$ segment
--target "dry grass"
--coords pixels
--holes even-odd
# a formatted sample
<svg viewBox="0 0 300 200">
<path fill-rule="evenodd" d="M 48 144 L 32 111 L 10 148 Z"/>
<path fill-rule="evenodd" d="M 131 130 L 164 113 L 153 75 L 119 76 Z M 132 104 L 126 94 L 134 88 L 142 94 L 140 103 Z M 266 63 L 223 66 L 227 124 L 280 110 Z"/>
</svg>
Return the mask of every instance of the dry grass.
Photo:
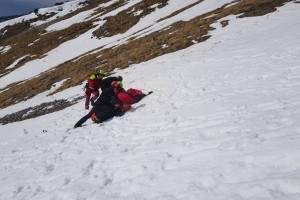
<svg viewBox="0 0 300 200">
<path fill-rule="evenodd" d="M 81 34 L 92 28 L 92 21 L 75 24 L 63 30 L 53 32 L 40 36 L 40 31 L 37 29 L 33 29 L 17 35 L 13 38 L 8 39 L 14 44 L 8 52 L 4 54 L 0 54 L 0 65 L 2 66 L 0 69 L 0 73 L 7 73 L 5 67 L 11 64 L 17 59 L 22 57 L 26 55 L 33 55 L 36 57 L 26 57 L 23 62 L 18 64 L 16 68 L 20 66 L 25 63 L 37 58 L 42 58 L 45 54 L 58 46 L 62 43 L 72 39 Z M 30 46 L 27 44 L 32 44 Z"/>
<path fill-rule="evenodd" d="M 125 32 L 136 24 L 137 24 L 140 19 L 141 18 L 149 14 L 155 10 L 155 8 L 150 7 L 156 4 L 159 4 L 158 8 L 164 7 L 167 3 L 168 0 L 144 0 L 127 9 L 122 11 L 116 15 L 107 18 L 105 24 L 99 28 L 99 29 L 93 32 L 94 35 L 99 38 L 104 37 L 109 37 L 117 34 L 121 34 Z M 139 16 L 134 14 L 138 11 L 142 11 L 142 12 Z"/>
<path fill-rule="evenodd" d="M 152 33 L 142 38 L 132 40 L 126 44 L 109 49 L 105 49 L 93 54 L 88 54 L 76 60 L 66 62 L 58 66 L 53 70 L 45 72 L 38 77 L 34 78 L 23 83 L 11 85 L 9 89 L 1 93 L 0 100 L 0 108 L 4 108 L 8 106 L 32 97 L 42 92 L 47 90 L 55 83 L 64 79 L 68 79 L 56 92 L 61 91 L 69 87 L 81 84 L 89 74 L 94 73 L 96 66 L 103 65 L 106 71 L 111 71 L 115 68 L 126 68 L 132 63 L 138 63 L 149 60 L 161 55 L 189 47 L 195 43 L 204 41 L 211 37 L 207 34 L 214 28 L 209 27 L 211 24 L 229 15 L 241 15 L 238 17 L 248 17 L 264 15 L 275 11 L 277 7 L 281 6 L 289 0 L 241 0 L 238 3 L 228 7 L 224 6 L 213 11 L 197 17 L 189 21 L 182 21 L 172 24 L 170 28 L 165 30 Z M 47 37 L 40 39 L 46 44 L 45 46 L 37 45 L 33 54 L 41 56 L 43 54 L 36 54 L 40 51 L 46 52 L 58 44 L 86 31 L 92 27 L 91 22 L 86 22 L 81 25 L 76 25 L 69 29 L 59 32 L 46 34 Z M 125 31 L 136 23 L 138 19 L 136 16 L 130 17 L 132 13 L 125 13 L 131 11 L 132 8 L 114 18 L 112 17 L 107 19 L 107 24 L 95 33 L 99 37 L 106 36 L 106 30 L 108 35 L 113 34 L 121 33 Z M 152 11 L 148 9 L 150 1 L 144 0 L 140 4 L 135 6 L 136 10 L 143 9 L 143 13 L 150 13 Z M 54 44 L 47 40 L 56 40 L 62 36 L 61 42 Z M 132 22 L 125 20 L 122 22 L 123 17 L 134 20 Z M 121 29 L 119 23 L 125 23 L 126 27 Z M 37 33 L 32 29 L 32 37 L 35 38 Z M 167 1 L 158 1 L 151 1 L 152 5 L 158 2 L 162 3 Z M 224 21 L 221 23 L 228 26 L 228 22 Z M 162 48 L 163 45 L 167 45 L 167 48 Z M 143 18 L 143 14 L 138 16 Z M 29 51 L 24 47 L 25 51 Z M 35 39 L 30 39 L 29 42 Z"/>
<path fill-rule="evenodd" d="M 108 2 L 110 0 L 91 0 L 86 2 L 86 6 L 75 11 L 71 12 L 64 16 L 56 19 L 37 27 L 31 27 L 30 24 L 36 21 L 41 20 L 45 20 L 55 15 L 55 13 L 50 13 L 43 15 L 37 14 L 37 17 L 28 21 L 16 24 L 13 26 L 7 26 L 0 30 L 0 33 L 7 32 L 3 35 L 0 35 L 0 46 L 13 45 L 11 49 L 5 54 L 0 54 L 0 74 L 4 75 L 8 73 L 14 69 L 6 70 L 5 68 L 11 64 L 17 59 L 22 57 L 26 55 L 31 55 L 31 57 L 27 57 L 21 61 L 16 65 L 15 69 L 34 59 L 43 57 L 46 53 L 55 48 L 62 43 L 69 40 L 73 39 L 77 36 L 92 28 L 92 21 L 75 24 L 63 30 L 49 33 L 46 34 L 45 29 L 52 24 L 69 18 L 74 16 L 79 13 L 93 8 L 98 6 L 99 4 Z"/>
<path fill-rule="evenodd" d="M 204 1 L 205 0 L 198 0 L 197 2 L 190 4 L 190 5 L 178 10 L 171 14 L 165 17 L 160 19 L 160 20 L 157 21 L 159 22 L 165 20 L 174 16 L 192 7 Z"/>
<path fill-rule="evenodd" d="M 126 3 L 125 0 L 118 0 L 120 1 L 116 2 L 109 6 L 105 8 L 100 8 L 96 10 L 98 14 L 99 13 L 103 13 L 101 14 L 104 15 L 122 6 Z"/>
</svg>

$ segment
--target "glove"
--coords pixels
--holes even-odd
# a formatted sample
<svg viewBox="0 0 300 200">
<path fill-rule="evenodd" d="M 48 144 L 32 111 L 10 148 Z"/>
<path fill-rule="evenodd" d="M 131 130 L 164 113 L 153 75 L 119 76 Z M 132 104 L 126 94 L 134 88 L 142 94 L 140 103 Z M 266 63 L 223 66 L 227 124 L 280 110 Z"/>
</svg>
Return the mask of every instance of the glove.
<svg viewBox="0 0 300 200">
<path fill-rule="evenodd" d="M 124 104 L 122 109 L 123 111 L 127 111 L 131 109 L 131 105 L 129 104 Z"/>
<path fill-rule="evenodd" d="M 121 110 L 120 107 L 121 107 L 120 104 L 116 104 L 115 103 L 114 108 L 117 109 Z"/>
</svg>

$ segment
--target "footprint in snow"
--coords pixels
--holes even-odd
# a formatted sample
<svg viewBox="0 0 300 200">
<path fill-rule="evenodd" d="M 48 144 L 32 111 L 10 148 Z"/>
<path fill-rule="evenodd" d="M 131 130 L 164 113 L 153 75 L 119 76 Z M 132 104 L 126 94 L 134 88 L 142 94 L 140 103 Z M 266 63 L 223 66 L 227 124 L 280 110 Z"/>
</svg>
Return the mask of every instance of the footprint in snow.
<svg viewBox="0 0 300 200">
<path fill-rule="evenodd" d="M 68 185 L 71 181 L 71 178 L 69 177 L 65 177 L 64 180 L 64 185 Z"/>
<path fill-rule="evenodd" d="M 49 164 L 51 165 L 46 166 L 45 171 L 46 169 L 46 175 L 50 174 L 54 169 L 54 165 L 53 164 Z"/>
<path fill-rule="evenodd" d="M 91 170 L 93 169 L 96 162 L 97 161 L 94 160 L 90 161 L 89 165 L 85 168 L 87 169 L 84 169 L 84 171 L 83 176 L 87 176 L 91 174 Z"/>
<path fill-rule="evenodd" d="M 68 137 L 67 136 L 63 136 L 62 140 L 59 142 L 64 143 L 65 141 Z"/>
<path fill-rule="evenodd" d="M 16 196 L 23 191 L 24 187 L 25 186 L 19 186 L 15 192 L 14 191 L 14 196 Z"/>
</svg>

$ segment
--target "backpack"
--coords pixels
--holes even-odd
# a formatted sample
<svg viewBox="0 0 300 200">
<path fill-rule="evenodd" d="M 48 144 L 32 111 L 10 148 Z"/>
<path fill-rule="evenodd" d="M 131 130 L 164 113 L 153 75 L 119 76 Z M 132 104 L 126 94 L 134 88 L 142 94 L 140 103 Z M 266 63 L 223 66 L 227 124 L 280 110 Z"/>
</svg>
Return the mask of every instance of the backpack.
<svg viewBox="0 0 300 200">
<path fill-rule="evenodd" d="M 127 90 L 127 94 L 128 92 L 136 101 L 140 101 L 142 98 L 146 96 L 146 94 L 145 94 L 140 90 L 135 89 L 131 88 Z"/>
</svg>

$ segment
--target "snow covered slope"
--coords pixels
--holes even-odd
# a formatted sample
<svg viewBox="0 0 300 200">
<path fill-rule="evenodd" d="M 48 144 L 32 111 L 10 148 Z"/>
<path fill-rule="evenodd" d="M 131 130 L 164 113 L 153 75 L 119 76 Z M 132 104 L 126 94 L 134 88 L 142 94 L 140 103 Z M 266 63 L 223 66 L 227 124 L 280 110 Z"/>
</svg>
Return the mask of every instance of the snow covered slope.
<svg viewBox="0 0 300 200">
<path fill-rule="evenodd" d="M 187 11 L 175 16 L 160 23 L 157 23 L 158 20 L 171 14 L 174 12 L 191 4 L 200 1 L 198 0 L 187 0 L 185 1 L 171 0 L 168 6 L 162 9 L 157 9 L 157 11 L 140 20 L 134 27 L 122 34 L 118 34 L 111 37 L 108 37 L 100 39 L 93 37 L 93 32 L 104 24 L 107 17 L 116 15 L 116 14 L 133 6 L 142 0 L 133 0 L 128 2 L 124 6 L 100 17 L 97 22 L 94 22 L 97 26 L 76 38 L 72 40 L 65 42 L 47 53 L 43 58 L 34 60 L 25 64 L 21 67 L 0 78 L 0 88 L 4 88 L 10 84 L 29 79 L 57 66 L 63 63 L 67 60 L 71 60 L 77 57 L 100 47 L 110 48 L 126 42 L 138 32 L 144 36 L 156 31 L 166 28 L 173 23 L 183 20 L 188 20 L 205 13 L 211 11 L 231 2 L 231 0 L 221 1 L 216 0 L 210 1 L 206 1 L 202 4 L 199 4 L 191 8 Z M 46 28 L 47 31 L 51 31 L 64 29 L 75 23 L 79 23 L 88 19 L 95 12 L 96 8 L 78 14 L 71 18 L 53 24 Z M 53 12 L 53 8 L 49 9 L 46 8 L 43 14 Z M 44 21 L 39 21 L 32 24 L 33 25 L 44 23 L 47 23 Z M 24 17 L 19 20 L 30 20 L 30 16 Z M 77 1 L 73 1 L 71 5 L 76 5 Z M 5 23 L 6 26 L 8 22 L 15 23 L 15 20 L 10 21 Z M 48 21 L 54 20 L 53 18 L 49 18 Z M 109 5 L 102 5 L 103 8 Z M 70 10 L 69 5 L 66 10 Z M 151 27 L 149 31 L 147 27 Z"/>
<path fill-rule="evenodd" d="M 209 33 L 213 36 L 208 40 L 180 51 L 164 55 L 143 63 L 133 65 L 123 70 L 116 70 L 116 75 L 123 75 L 125 88 L 132 87 L 155 92 L 137 104 L 122 117 L 116 117 L 102 124 L 94 124 L 89 121 L 81 128 L 71 129 L 75 122 L 86 113 L 83 100 L 76 104 L 58 112 L 23 121 L 0 126 L 0 200 L 23 199 L 39 200 L 44 199 L 83 199 L 124 200 L 141 199 L 152 200 L 245 199 L 278 199 L 295 200 L 300 199 L 300 89 L 300 24 L 296 19 L 300 18 L 300 4 L 289 2 L 275 12 L 259 17 L 246 18 L 226 17 L 230 24 L 223 29 L 219 22 L 213 25 L 216 29 Z M 0 110 L 0 116 L 15 112 L 25 107 L 31 106 L 56 99 L 77 97 L 83 95 L 82 86 L 77 86 L 48 97 L 49 90 L 29 100 Z M 14 77 L 18 79 L 17 72 Z M 56 87 L 63 83 L 59 82 Z"/>
</svg>

